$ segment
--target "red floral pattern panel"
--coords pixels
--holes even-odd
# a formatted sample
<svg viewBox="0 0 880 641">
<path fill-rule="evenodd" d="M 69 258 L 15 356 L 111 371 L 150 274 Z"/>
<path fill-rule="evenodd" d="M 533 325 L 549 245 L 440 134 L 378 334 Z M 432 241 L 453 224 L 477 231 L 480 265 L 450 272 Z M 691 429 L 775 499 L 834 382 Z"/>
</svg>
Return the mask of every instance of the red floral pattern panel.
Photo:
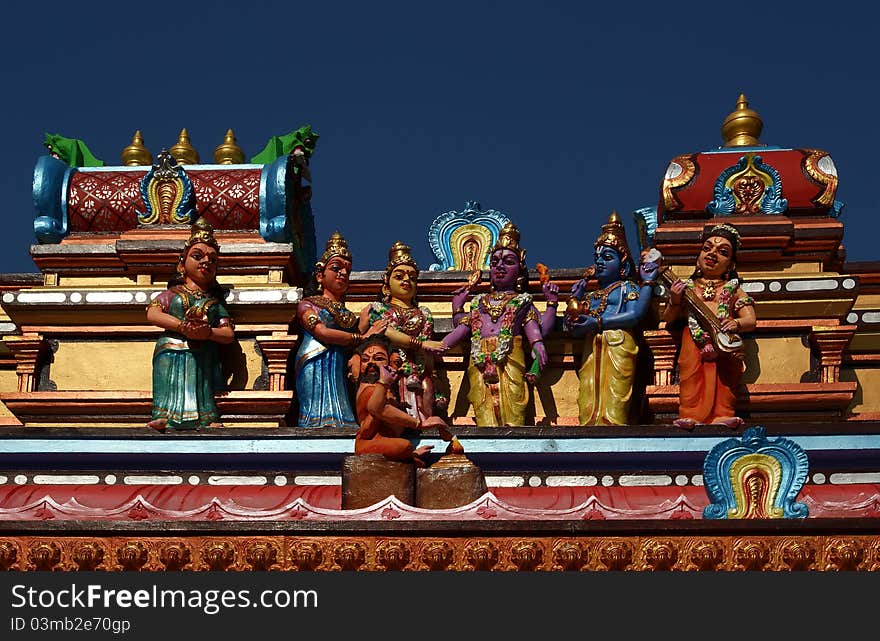
<svg viewBox="0 0 880 641">
<path fill-rule="evenodd" d="M 122 231 L 134 228 L 138 224 L 137 211 L 143 209 L 140 188 L 141 178 L 146 175 L 147 171 L 127 171 L 87 172 L 77 171 L 72 174 L 68 187 L 67 202 L 69 231 L 74 232 L 90 231 L 95 232 Z"/>
<path fill-rule="evenodd" d="M 260 200 L 259 196 L 261 169 L 210 170 L 192 171 L 187 172 L 192 182 L 195 194 L 198 215 L 203 217 L 217 229 L 255 229 L 259 228 L 260 208 Z"/>
</svg>

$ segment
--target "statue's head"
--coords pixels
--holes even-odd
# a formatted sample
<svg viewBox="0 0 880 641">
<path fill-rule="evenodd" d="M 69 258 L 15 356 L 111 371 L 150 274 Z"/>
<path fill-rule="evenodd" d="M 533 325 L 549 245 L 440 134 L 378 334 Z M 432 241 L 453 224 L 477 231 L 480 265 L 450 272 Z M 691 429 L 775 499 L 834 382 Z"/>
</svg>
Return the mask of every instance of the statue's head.
<svg viewBox="0 0 880 641">
<path fill-rule="evenodd" d="M 596 271 L 596 277 L 603 286 L 629 278 L 634 272 L 634 267 L 625 234 L 625 229 L 617 212 L 612 212 L 608 219 L 607 223 L 602 226 L 602 230 L 594 245 L 595 249 L 594 260 Z"/>
<path fill-rule="evenodd" d="M 728 280 L 736 276 L 736 257 L 740 242 L 740 235 L 736 228 L 728 224 L 718 224 L 703 233 L 701 250 L 697 257 L 696 271 L 697 275 L 707 278 Z"/>
<path fill-rule="evenodd" d="M 319 135 L 317 132 L 313 131 L 311 125 L 304 125 L 295 131 L 294 134 L 296 141 L 295 146 L 299 146 L 302 147 L 307 157 L 309 157 L 313 154 Z"/>
<path fill-rule="evenodd" d="M 349 280 L 352 269 L 352 257 L 346 241 L 339 232 L 334 232 L 328 240 L 323 254 L 320 259 L 316 262 L 313 277 L 315 289 L 319 292 L 332 294 L 338 299 L 342 299 L 349 288 Z"/>
<path fill-rule="evenodd" d="M 389 250 L 389 261 L 386 268 L 380 293 L 380 300 L 387 303 L 394 299 L 411 306 L 416 305 L 416 300 L 419 272 L 418 265 L 411 255 L 410 247 L 398 240 Z"/>
<path fill-rule="evenodd" d="M 358 383 L 376 383 L 379 379 L 380 367 L 390 365 L 390 343 L 388 338 L 382 335 L 374 335 L 361 342 L 355 350 L 355 357 L 353 367 L 357 367 L 358 371 L 352 373 Z"/>
<path fill-rule="evenodd" d="M 177 265 L 175 283 L 183 283 L 188 278 L 205 291 L 211 289 L 216 283 L 216 277 L 220 246 L 214 236 L 214 229 L 204 218 L 200 218 L 192 225 L 190 236 L 185 243 L 183 252 L 180 254 Z"/>
<path fill-rule="evenodd" d="M 528 271 L 525 261 L 526 250 L 519 246 L 520 233 L 512 222 L 508 222 L 501 230 L 497 241 L 490 255 L 489 268 L 492 289 L 496 291 L 514 291 L 521 292 L 525 291 L 528 285 Z"/>
</svg>

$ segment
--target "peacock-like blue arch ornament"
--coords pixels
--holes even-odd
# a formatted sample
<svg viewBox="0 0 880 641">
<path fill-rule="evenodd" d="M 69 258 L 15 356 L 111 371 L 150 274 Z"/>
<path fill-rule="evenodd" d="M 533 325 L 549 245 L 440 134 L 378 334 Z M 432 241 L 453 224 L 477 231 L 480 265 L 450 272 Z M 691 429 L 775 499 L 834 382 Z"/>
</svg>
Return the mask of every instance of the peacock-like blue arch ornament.
<svg viewBox="0 0 880 641">
<path fill-rule="evenodd" d="M 808 476 L 809 468 L 807 453 L 794 441 L 784 437 L 768 438 L 764 426 L 747 428 L 741 439 L 731 438 L 721 442 L 711 449 L 704 461 L 703 469 L 704 485 L 711 502 L 703 511 L 703 518 L 711 519 L 807 518 L 809 511 L 806 504 L 795 501 Z"/>
<path fill-rule="evenodd" d="M 713 190 L 713 200 L 706 205 L 706 212 L 715 215 L 743 214 L 747 215 L 764 214 L 782 214 L 788 209 L 788 200 L 783 197 L 781 176 L 775 168 L 763 162 L 762 157 L 753 153 L 746 153 L 733 165 L 723 170 L 716 181 Z"/>
<path fill-rule="evenodd" d="M 493 209 L 483 211 L 478 201 L 468 201 L 462 211 L 448 211 L 435 218 L 428 229 L 428 241 L 435 256 L 439 262 L 430 265 L 429 271 L 454 270 L 470 271 L 487 268 L 492 247 L 497 241 L 501 228 L 510 221 L 504 213 Z"/>
</svg>

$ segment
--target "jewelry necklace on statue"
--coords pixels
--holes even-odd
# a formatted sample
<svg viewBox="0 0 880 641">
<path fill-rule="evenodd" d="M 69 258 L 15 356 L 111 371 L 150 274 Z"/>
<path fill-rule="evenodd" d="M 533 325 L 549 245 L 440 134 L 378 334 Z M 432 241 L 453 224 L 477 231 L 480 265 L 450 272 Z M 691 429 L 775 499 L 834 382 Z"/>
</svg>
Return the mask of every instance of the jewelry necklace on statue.
<svg viewBox="0 0 880 641">
<path fill-rule="evenodd" d="M 335 301 L 323 295 L 314 295 L 303 300 L 324 309 L 330 313 L 337 325 L 346 330 L 351 329 L 358 323 L 358 317 L 344 306 L 344 302 Z"/>
<path fill-rule="evenodd" d="M 703 283 L 702 298 L 707 301 L 711 301 L 714 300 L 716 293 L 716 285 L 720 283 L 720 281 L 716 282 L 717 281 L 707 280 Z"/>
<path fill-rule="evenodd" d="M 624 281 L 617 281 L 612 284 L 602 289 L 593 291 L 589 293 L 589 299 L 592 301 L 597 300 L 598 302 L 596 308 L 588 308 L 586 311 L 587 314 L 594 317 L 601 317 L 607 307 L 609 295 L 613 291 L 618 287 L 622 286 Z"/>
<path fill-rule="evenodd" d="M 493 323 L 497 323 L 507 304 L 516 294 L 512 292 L 503 292 L 497 293 L 493 292 L 486 295 L 483 299 L 483 306 L 490 317 Z"/>
</svg>

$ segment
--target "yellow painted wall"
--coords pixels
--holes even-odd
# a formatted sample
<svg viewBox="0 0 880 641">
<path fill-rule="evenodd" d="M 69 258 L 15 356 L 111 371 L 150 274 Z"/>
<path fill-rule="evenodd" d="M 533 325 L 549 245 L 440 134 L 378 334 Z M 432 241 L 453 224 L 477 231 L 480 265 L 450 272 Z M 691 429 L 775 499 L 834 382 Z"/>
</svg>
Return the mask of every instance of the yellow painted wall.
<svg viewBox="0 0 880 641">
<path fill-rule="evenodd" d="M 855 413 L 880 413 L 880 367 L 863 367 L 859 368 L 841 368 L 841 382 L 848 382 L 855 381 L 859 384 L 850 410 Z"/>
<path fill-rule="evenodd" d="M 800 336 L 789 337 L 764 337 L 745 341 L 745 356 L 746 370 L 743 376 L 743 383 L 769 384 L 774 383 L 795 383 L 804 382 L 810 375 L 810 349 L 804 346 Z"/>
<path fill-rule="evenodd" d="M 113 390 L 150 391 L 152 387 L 152 357 L 154 341 L 110 341 L 106 342 L 60 341 L 57 351 L 53 354 L 49 377 L 56 385 L 58 391 Z M 228 373 L 230 389 L 251 389 L 262 371 L 262 359 L 256 352 L 254 340 L 242 339 L 237 344 L 223 348 L 224 368 Z M 13 391 L 18 388 L 14 370 L 9 381 L 0 376 L 0 384 L 3 390 Z"/>
</svg>

